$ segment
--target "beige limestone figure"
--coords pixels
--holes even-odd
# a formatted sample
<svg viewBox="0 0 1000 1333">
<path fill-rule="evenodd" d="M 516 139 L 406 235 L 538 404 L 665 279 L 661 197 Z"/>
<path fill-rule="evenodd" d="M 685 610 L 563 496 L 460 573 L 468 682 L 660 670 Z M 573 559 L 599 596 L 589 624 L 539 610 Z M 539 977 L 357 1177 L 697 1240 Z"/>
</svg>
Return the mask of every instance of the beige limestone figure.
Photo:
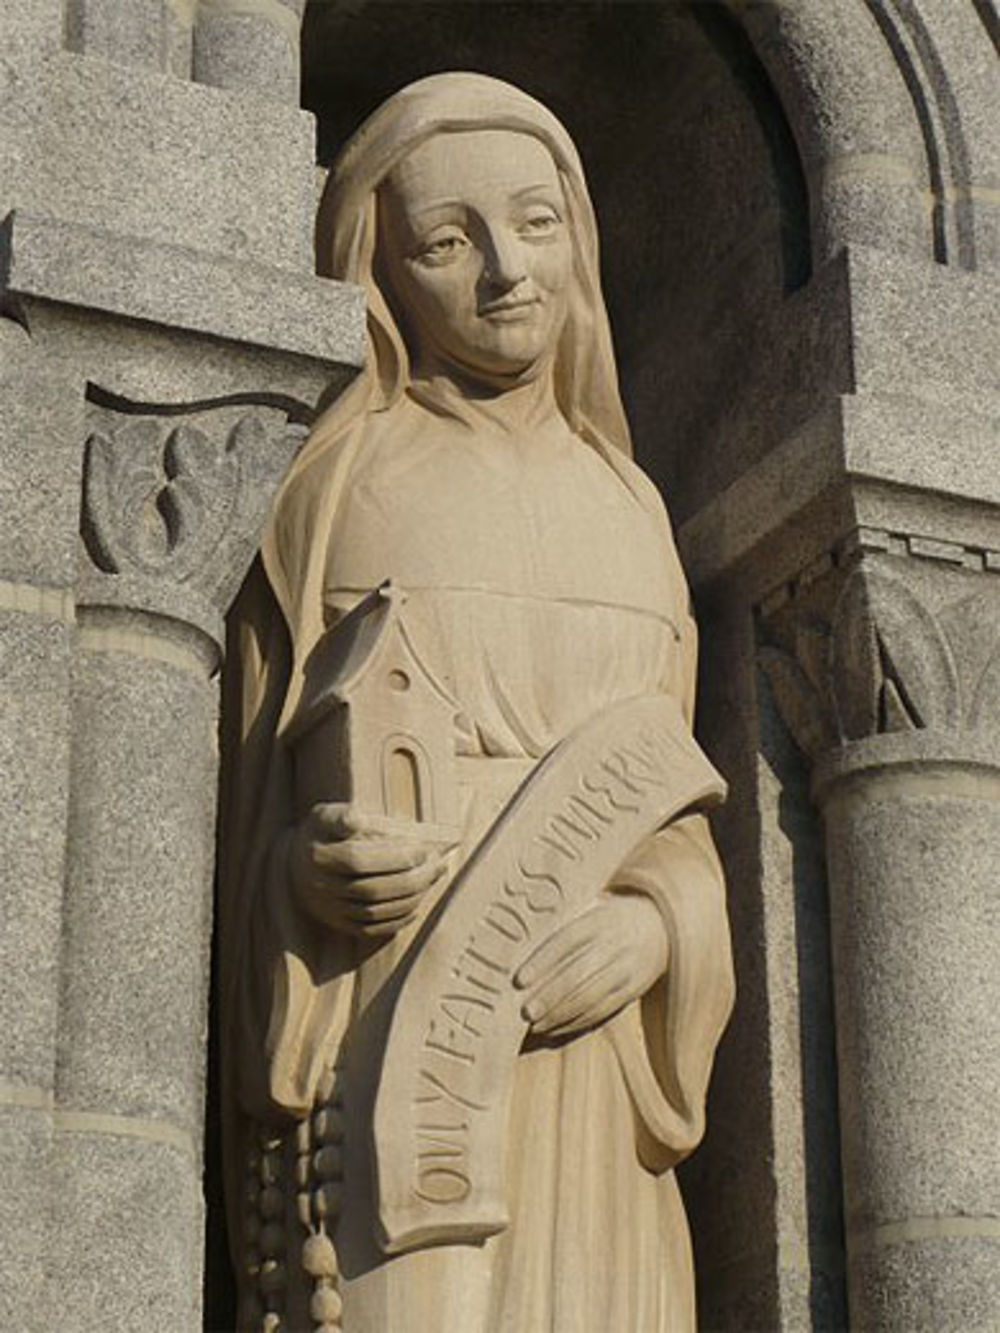
<svg viewBox="0 0 1000 1333">
<path fill-rule="evenodd" d="M 599 280 L 595 224 L 576 150 L 552 114 L 516 88 L 473 74 L 423 79 L 385 102 L 348 145 L 332 175 L 320 220 L 320 249 L 331 274 L 363 284 L 369 299 L 369 368 L 320 421 L 284 485 L 234 632 L 222 925 L 230 1231 L 241 1284 L 241 1328 L 343 1330 L 347 1333 L 674 1333 L 695 1327 L 690 1247 L 673 1168 L 699 1141 L 712 1056 L 733 999 L 723 882 L 703 812 L 723 786 L 690 737 L 696 638 L 664 508 L 654 488 L 632 462 Z"/>
</svg>

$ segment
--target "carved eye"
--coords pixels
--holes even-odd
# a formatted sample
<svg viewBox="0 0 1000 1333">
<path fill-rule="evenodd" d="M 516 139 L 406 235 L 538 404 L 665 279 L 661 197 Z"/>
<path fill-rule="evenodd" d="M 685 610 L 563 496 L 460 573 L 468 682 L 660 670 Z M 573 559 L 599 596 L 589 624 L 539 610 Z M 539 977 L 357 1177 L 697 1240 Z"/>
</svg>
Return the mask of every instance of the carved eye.
<svg viewBox="0 0 1000 1333">
<path fill-rule="evenodd" d="M 420 251 L 417 256 L 418 261 L 426 265 L 434 266 L 450 262 L 459 256 L 469 245 L 468 238 L 462 233 L 458 231 L 439 236 L 425 245 Z"/>
<path fill-rule="evenodd" d="M 521 234 L 530 238 L 544 238 L 553 234 L 561 225 L 561 220 L 553 211 L 546 209 L 529 215 L 520 225 L 519 230 Z"/>
<path fill-rule="evenodd" d="M 396 692 L 406 692 L 410 687 L 410 679 L 406 672 L 399 669 L 393 669 L 388 674 L 387 678 L 390 689 Z"/>
</svg>

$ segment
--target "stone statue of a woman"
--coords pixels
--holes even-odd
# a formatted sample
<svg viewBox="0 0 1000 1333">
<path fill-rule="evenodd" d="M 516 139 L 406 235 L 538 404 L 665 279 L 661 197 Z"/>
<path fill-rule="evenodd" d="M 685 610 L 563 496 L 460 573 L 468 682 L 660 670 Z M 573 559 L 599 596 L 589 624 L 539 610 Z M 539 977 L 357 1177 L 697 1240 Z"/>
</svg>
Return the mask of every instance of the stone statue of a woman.
<svg viewBox="0 0 1000 1333">
<path fill-rule="evenodd" d="M 222 927 L 230 1232 L 241 1285 L 241 1328 L 388 1333 L 672 1333 L 695 1328 L 690 1243 L 672 1167 L 698 1143 L 713 1052 L 733 1001 L 723 881 L 702 810 L 722 789 L 690 738 L 696 638 L 665 512 L 657 492 L 632 462 L 599 280 L 595 223 L 575 148 L 552 114 L 516 88 L 476 74 L 426 78 L 392 97 L 360 129 L 334 168 L 320 217 L 320 252 L 331 275 L 363 285 L 370 305 L 368 369 L 318 423 L 283 488 L 234 629 Z M 500 1182 L 487 1200 L 476 1171 Z"/>
</svg>

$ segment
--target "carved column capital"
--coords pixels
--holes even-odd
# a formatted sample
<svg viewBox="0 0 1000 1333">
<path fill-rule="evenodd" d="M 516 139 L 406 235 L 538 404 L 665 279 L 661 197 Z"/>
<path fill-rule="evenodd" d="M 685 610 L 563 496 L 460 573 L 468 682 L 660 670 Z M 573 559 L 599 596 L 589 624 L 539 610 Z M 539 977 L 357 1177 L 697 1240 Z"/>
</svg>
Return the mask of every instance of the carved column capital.
<svg viewBox="0 0 1000 1333">
<path fill-rule="evenodd" d="M 758 654 L 783 720 L 799 746 L 814 762 L 836 747 L 883 734 L 931 732 L 956 736 L 972 733 L 984 739 L 996 735 L 1000 711 L 1000 582 L 990 577 L 967 579 L 957 586 L 912 560 L 881 553 L 861 553 L 860 558 L 829 562 L 823 588 L 806 587 L 770 615 L 762 616 L 765 641 Z"/>
<path fill-rule="evenodd" d="M 223 619 L 256 549 L 275 486 L 306 435 L 306 426 L 287 421 L 285 412 L 272 407 L 223 404 L 157 414 L 136 404 L 131 412 L 92 407 L 85 456 L 81 530 L 83 553 L 79 598 L 81 606 L 119 608 L 189 624 L 210 642 L 214 654 L 222 653 Z"/>
</svg>

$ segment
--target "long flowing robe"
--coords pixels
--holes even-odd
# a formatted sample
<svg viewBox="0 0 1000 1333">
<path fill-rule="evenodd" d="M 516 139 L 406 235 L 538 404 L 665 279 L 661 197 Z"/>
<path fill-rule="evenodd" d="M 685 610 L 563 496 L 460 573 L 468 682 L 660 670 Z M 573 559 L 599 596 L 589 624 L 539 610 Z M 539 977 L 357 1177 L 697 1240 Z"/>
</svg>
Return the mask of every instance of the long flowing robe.
<svg viewBox="0 0 1000 1333">
<path fill-rule="evenodd" d="M 369 417 L 301 483 L 274 529 L 268 555 L 270 578 L 292 632 L 291 644 L 272 600 L 252 597 L 242 632 L 244 744 L 249 766 L 268 770 L 264 803 L 231 816 L 228 837 L 260 850 L 249 856 L 239 918 L 223 927 L 239 938 L 228 973 L 233 1102 L 254 1116 L 307 1116 L 332 1068 L 339 1067 L 348 1120 L 344 1190 L 337 1240 L 344 1333 L 673 1333 L 694 1328 L 691 1260 L 685 1219 L 672 1168 L 698 1142 L 713 1051 L 731 1007 L 732 981 L 722 879 L 703 815 L 682 817 L 635 851 L 608 889 L 644 893 L 659 907 L 669 944 L 668 973 L 618 1021 L 616 1043 L 603 1026 L 560 1042 L 528 1041 L 518 1061 L 506 1144 L 509 1228 L 482 1244 L 436 1246 L 388 1259 L 376 1249 L 368 1115 L 394 983 L 420 921 L 379 947 L 359 944 L 310 920 L 292 900 L 279 837 L 291 821 L 291 762 L 280 734 L 294 708 L 294 639 L 307 642 L 388 576 L 407 590 L 407 627 L 419 654 L 461 707 L 462 842 L 445 881 L 426 897 L 429 909 L 534 764 L 577 725 L 617 700 L 663 692 L 693 706 L 694 631 L 665 513 L 655 489 L 627 459 L 594 450 L 569 428 L 545 376 L 512 392 L 472 402 L 443 380 L 416 384 L 388 411 Z M 289 1251 L 286 1327 L 305 1329 L 308 1288 Z M 640 1049 L 667 1114 L 648 1116 L 632 1080 Z"/>
</svg>

